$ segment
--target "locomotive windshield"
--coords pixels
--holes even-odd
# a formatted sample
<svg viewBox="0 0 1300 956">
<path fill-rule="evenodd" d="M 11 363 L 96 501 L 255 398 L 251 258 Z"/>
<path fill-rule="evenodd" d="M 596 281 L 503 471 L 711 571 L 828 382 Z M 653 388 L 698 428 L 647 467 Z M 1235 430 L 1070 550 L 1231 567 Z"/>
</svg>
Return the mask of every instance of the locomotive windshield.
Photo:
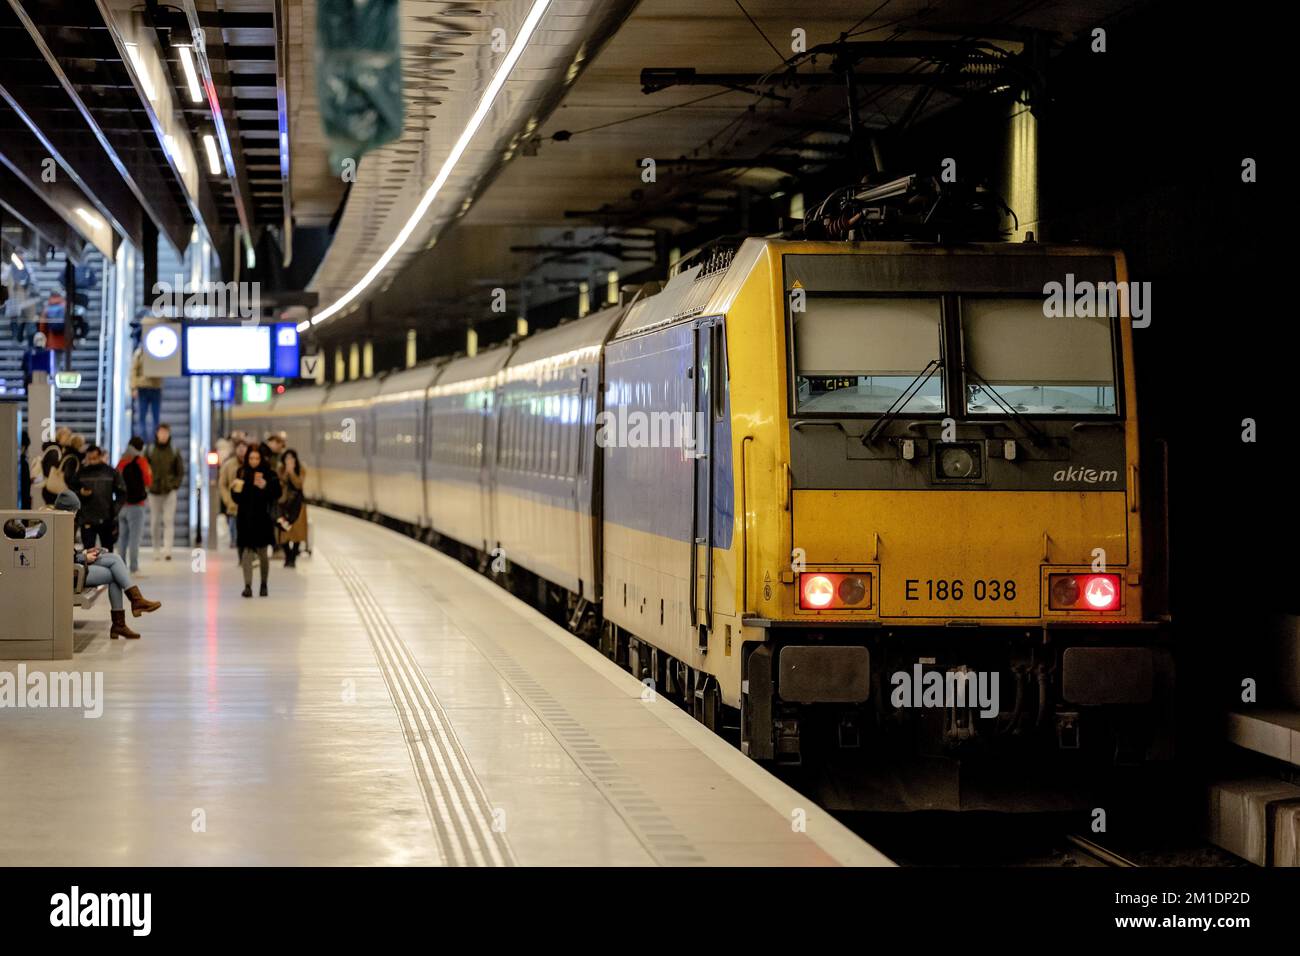
<svg viewBox="0 0 1300 956">
<path fill-rule="evenodd" d="M 1087 415 L 1116 414 L 1112 322 L 1108 317 L 1045 317 L 1041 298 L 963 298 L 962 317 L 967 412 L 972 415 L 1006 415 L 1006 405 L 1023 414 Z"/>
<path fill-rule="evenodd" d="M 807 295 L 803 311 L 794 311 L 796 411 L 801 413 L 858 414 L 884 413 L 942 354 L 940 299 L 918 298 Z M 943 375 L 932 374 L 899 411 L 915 414 L 944 412 Z"/>
</svg>

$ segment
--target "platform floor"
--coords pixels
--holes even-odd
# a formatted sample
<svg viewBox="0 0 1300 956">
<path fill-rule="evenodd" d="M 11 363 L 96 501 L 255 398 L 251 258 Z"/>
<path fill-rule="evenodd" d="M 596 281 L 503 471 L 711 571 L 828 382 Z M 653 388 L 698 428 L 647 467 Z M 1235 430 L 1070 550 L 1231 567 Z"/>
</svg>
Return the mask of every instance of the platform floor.
<svg viewBox="0 0 1300 956">
<path fill-rule="evenodd" d="M 314 508 L 315 552 L 289 571 L 273 560 L 268 598 L 243 599 L 234 553 L 224 549 L 197 556 L 178 550 L 170 563 L 143 557 L 140 588 L 165 606 L 132 623 L 145 637 L 137 642 L 107 640 L 108 601 L 78 615 L 75 661 L 25 665 L 30 670 L 103 672 L 103 716 L 88 720 L 79 709 L 0 709 L 0 863 L 12 865 L 888 865 L 881 854 L 665 700 L 643 701 L 641 684 L 590 648 L 467 568 L 386 528 Z"/>
</svg>

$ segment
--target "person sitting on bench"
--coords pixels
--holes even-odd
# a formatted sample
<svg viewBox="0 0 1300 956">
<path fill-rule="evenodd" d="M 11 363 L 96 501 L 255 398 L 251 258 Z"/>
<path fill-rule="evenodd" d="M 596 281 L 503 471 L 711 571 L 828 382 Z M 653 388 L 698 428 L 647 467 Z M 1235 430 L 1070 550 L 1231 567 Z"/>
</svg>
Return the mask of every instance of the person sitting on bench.
<svg viewBox="0 0 1300 956">
<path fill-rule="evenodd" d="M 97 548 L 84 549 L 74 541 L 74 562 L 86 566 L 85 587 L 108 585 L 112 622 L 110 638 L 139 639 L 140 635 L 128 626 L 125 618 L 124 597 L 130 600 L 133 617 L 154 611 L 161 607 L 161 602 L 147 600 L 134 584 L 125 563 L 120 556 Z M 65 490 L 58 495 L 53 506 L 55 510 L 77 513 L 81 504 L 79 496 L 73 492 Z"/>
</svg>

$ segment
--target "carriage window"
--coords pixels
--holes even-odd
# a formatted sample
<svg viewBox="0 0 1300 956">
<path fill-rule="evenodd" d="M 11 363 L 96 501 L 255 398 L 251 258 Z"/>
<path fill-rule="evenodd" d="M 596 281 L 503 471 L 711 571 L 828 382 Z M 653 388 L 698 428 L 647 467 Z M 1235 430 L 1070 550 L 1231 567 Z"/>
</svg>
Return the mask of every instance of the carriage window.
<svg viewBox="0 0 1300 956">
<path fill-rule="evenodd" d="M 795 412 L 829 414 L 880 414 L 891 408 L 912 385 L 924 376 L 931 363 L 941 360 L 941 307 L 939 298 L 838 297 L 807 295 L 804 311 L 792 313 L 795 360 Z M 942 370 L 935 369 L 900 410 L 905 413 L 941 413 L 944 409 Z"/>
<path fill-rule="evenodd" d="M 506 457 L 510 468 L 517 471 L 520 467 L 518 450 L 519 436 L 519 406 L 517 401 L 507 406 L 507 414 L 508 428 L 506 442 Z"/>
<path fill-rule="evenodd" d="M 541 472 L 542 448 L 542 441 L 539 410 L 535 399 L 530 399 L 528 415 L 529 441 L 529 472 L 536 474 Z"/>
<path fill-rule="evenodd" d="M 1006 415 L 1003 402 L 1023 414 L 1052 414 L 1077 415 L 1117 413 L 1112 327 L 1109 317 L 1045 317 L 1041 298 L 997 299 L 967 298 L 962 301 L 963 347 L 966 373 L 965 392 L 969 414 Z"/>
</svg>

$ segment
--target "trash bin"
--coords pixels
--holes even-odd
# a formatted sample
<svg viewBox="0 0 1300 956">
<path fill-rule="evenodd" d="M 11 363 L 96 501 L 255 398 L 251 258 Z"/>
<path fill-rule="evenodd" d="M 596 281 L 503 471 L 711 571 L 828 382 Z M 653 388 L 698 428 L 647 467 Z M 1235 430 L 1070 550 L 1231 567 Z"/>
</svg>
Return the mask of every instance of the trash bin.
<svg viewBox="0 0 1300 956">
<path fill-rule="evenodd" d="M 70 659 L 73 655 L 73 569 L 74 515 L 64 512 L 0 510 L 0 660 L 49 660 Z"/>
</svg>

